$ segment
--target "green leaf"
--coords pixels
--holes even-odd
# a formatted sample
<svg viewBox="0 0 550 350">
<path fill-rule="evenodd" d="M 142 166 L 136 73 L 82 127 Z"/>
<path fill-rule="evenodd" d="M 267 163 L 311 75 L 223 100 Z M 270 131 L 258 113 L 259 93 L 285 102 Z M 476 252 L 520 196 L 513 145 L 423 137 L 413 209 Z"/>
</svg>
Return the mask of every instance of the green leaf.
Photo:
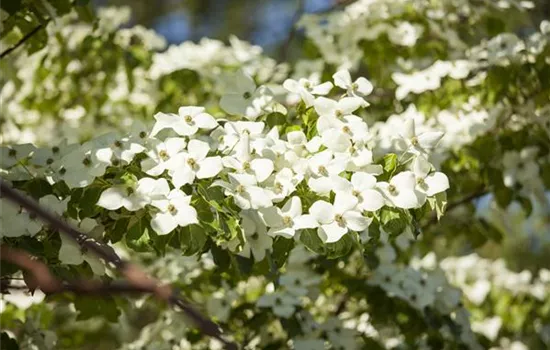
<svg viewBox="0 0 550 350">
<path fill-rule="evenodd" d="M 230 253 L 225 250 L 214 244 L 211 247 L 211 252 L 215 263 L 218 267 L 219 269 L 223 271 L 228 270 L 231 264 L 231 262 Z"/>
<path fill-rule="evenodd" d="M 33 198 L 38 199 L 45 196 L 53 193 L 52 185 L 48 183 L 45 179 L 36 178 L 27 182 L 24 187 L 25 191 L 30 194 Z"/>
<path fill-rule="evenodd" d="M 318 235 L 316 229 L 306 229 L 301 232 L 300 236 L 300 240 L 306 247 L 314 252 L 319 254 L 324 255 L 326 251 L 324 244 Z"/>
<path fill-rule="evenodd" d="M 406 228 L 409 224 L 408 218 L 402 210 L 395 208 L 388 207 L 384 207 L 380 212 L 380 220 L 382 224 L 383 229 L 392 236 L 396 236 L 402 233 Z"/>
<path fill-rule="evenodd" d="M 396 154 L 391 153 L 386 155 L 383 158 L 383 168 L 385 172 L 392 174 L 395 170 L 397 166 L 398 160 L 398 158 Z"/>
<path fill-rule="evenodd" d="M 206 243 L 208 239 L 205 233 L 203 228 L 198 225 L 191 225 L 187 227 L 184 227 L 179 235 L 180 242 L 180 246 L 183 254 L 188 256 L 196 254 L 202 250 Z"/>
<path fill-rule="evenodd" d="M 10 337 L 8 333 L 6 332 L 2 332 L 0 336 L 0 342 L 1 350 L 19 350 L 20 348 L 16 340 L 16 339 Z"/>
<path fill-rule="evenodd" d="M 77 320 L 84 320 L 100 316 L 104 317 L 108 321 L 113 323 L 117 321 L 121 313 L 115 301 L 112 297 L 106 295 L 99 298 L 92 298 L 83 296 L 79 296 L 74 301 L 75 308 L 78 312 Z"/>
<path fill-rule="evenodd" d="M 286 261 L 290 252 L 293 248 L 296 242 L 292 239 L 288 239 L 283 237 L 276 237 L 273 243 L 273 251 L 271 254 L 273 261 L 278 268 L 282 267 Z"/>
<path fill-rule="evenodd" d="M 445 212 L 447 205 L 447 196 L 446 192 L 441 192 L 439 193 L 438 193 L 433 197 L 428 198 L 428 202 L 431 208 L 436 211 L 437 218 L 439 221 Z"/>
<path fill-rule="evenodd" d="M 533 206 L 531 200 L 528 198 L 521 196 L 517 196 L 516 199 L 520 204 L 525 213 L 526 218 L 527 218 L 531 215 L 533 210 Z"/>
<path fill-rule="evenodd" d="M 125 241 L 129 248 L 139 252 L 145 252 L 150 250 L 149 241 L 150 239 L 147 224 L 145 218 L 131 218 L 127 233 L 125 237 Z"/>
<path fill-rule="evenodd" d="M 327 258 L 331 259 L 335 259 L 340 257 L 345 256 L 351 251 L 354 245 L 354 242 L 350 232 L 344 236 L 338 241 L 333 243 L 326 243 L 326 254 Z"/>
<path fill-rule="evenodd" d="M 266 119 L 266 123 L 267 125 L 270 129 L 274 127 L 275 126 L 281 126 L 285 124 L 286 122 L 286 116 L 283 114 L 278 112 L 274 112 L 267 115 Z"/>
<path fill-rule="evenodd" d="M 129 224 L 130 222 L 130 218 L 128 217 L 125 217 L 118 219 L 111 230 L 107 231 L 106 236 L 107 239 L 112 243 L 116 243 L 120 241 L 126 232 Z"/>
<path fill-rule="evenodd" d="M 80 209 L 79 215 L 80 219 L 97 215 L 102 208 L 96 205 L 104 189 L 104 188 L 96 185 L 92 185 L 94 186 L 87 187 L 79 201 L 79 205 Z"/>
</svg>

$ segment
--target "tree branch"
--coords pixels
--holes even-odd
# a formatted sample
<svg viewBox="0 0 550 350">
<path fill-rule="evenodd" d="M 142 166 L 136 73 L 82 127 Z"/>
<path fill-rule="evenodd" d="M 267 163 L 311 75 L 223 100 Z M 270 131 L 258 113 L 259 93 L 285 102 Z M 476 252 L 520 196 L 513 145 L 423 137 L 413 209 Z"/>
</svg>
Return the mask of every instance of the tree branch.
<svg viewBox="0 0 550 350">
<path fill-rule="evenodd" d="M 163 285 L 155 279 L 149 276 L 137 266 L 123 260 L 109 247 L 87 239 L 87 235 L 71 226 L 60 217 L 44 209 L 35 201 L 13 189 L 4 180 L 0 180 L 0 195 L 19 205 L 42 220 L 56 230 L 63 233 L 75 241 L 82 247 L 114 266 L 127 280 L 129 284 L 137 291 L 148 291 L 158 298 L 180 308 L 195 324 L 201 332 L 217 339 L 224 344 L 226 349 L 237 350 L 237 345 L 224 339 L 221 331 L 216 324 L 199 313 L 186 301 L 180 297 L 177 290 L 168 285 Z M 2 249 L 2 259 L 4 259 L 4 251 L 7 251 L 6 259 L 30 271 L 39 272 L 35 276 L 36 282 L 45 293 L 62 289 L 63 285 L 50 274 L 48 269 L 40 262 L 18 254 L 10 254 L 9 250 Z"/>
<path fill-rule="evenodd" d="M 2 59 L 13 51 L 15 50 L 22 45 L 33 36 L 48 23 L 49 19 L 43 23 L 40 24 L 33 29 L 29 32 L 19 41 L 13 46 L 0 53 L 0 59 Z"/>
</svg>

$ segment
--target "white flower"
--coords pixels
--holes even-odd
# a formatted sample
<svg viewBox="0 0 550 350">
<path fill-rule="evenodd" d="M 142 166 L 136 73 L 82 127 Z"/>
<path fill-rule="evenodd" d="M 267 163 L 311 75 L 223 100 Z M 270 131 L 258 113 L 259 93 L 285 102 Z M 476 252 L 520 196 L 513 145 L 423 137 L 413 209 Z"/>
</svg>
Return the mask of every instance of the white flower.
<svg viewBox="0 0 550 350">
<path fill-rule="evenodd" d="M 37 219 L 35 215 L 29 213 L 23 209 L 3 198 L 0 202 L 0 237 L 6 237 L 35 236 L 42 228 L 42 223 Z"/>
<path fill-rule="evenodd" d="M 210 149 L 208 143 L 196 139 L 190 140 L 187 146 L 187 152 L 183 152 L 176 155 L 173 159 L 174 164 L 170 173 L 174 187 L 178 188 L 186 184 L 193 183 L 195 179 L 195 177 L 201 179 L 214 177 L 223 169 L 222 160 L 220 156 L 206 157 Z"/>
<path fill-rule="evenodd" d="M 109 148 L 103 148 L 96 151 L 87 150 L 83 146 L 65 155 L 54 167 L 59 169 L 58 173 L 70 188 L 81 187 L 85 187 L 92 183 L 95 178 L 101 176 L 105 173 L 107 166 L 111 165 L 111 158 L 113 154 L 112 150 Z"/>
<path fill-rule="evenodd" d="M 293 93 L 298 94 L 308 108 L 314 104 L 315 97 L 312 95 L 325 95 L 329 93 L 333 86 L 331 82 L 326 82 L 321 84 L 317 84 L 310 80 L 301 77 L 298 81 L 291 79 L 286 79 L 283 84 L 283 87 L 287 90 Z"/>
<path fill-rule="evenodd" d="M 213 186 L 220 186 L 225 189 L 224 193 L 233 197 L 236 205 L 243 209 L 253 209 L 266 208 L 272 206 L 271 196 L 270 192 L 262 188 L 257 186 L 257 181 L 255 176 L 248 174 L 236 174 L 230 173 L 228 176 L 230 183 L 224 181 L 218 180 L 213 183 Z"/>
<path fill-rule="evenodd" d="M 414 173 L 410 171 L 406 171 L 398 174 L 391 178 L 390 182 L 378 182 L 377 186 L 382 192 L 387 201 L 387 205 L 406 209 L 417 208 L 423 205 L 426 199 L 424 194 L 416 190 L 416 178 Z"/>
<path fill-rule="evenodd" d="M 269 179 L 266 181 L 267 187 L 273 194 L 272 199 L 275 202 L 279 202 L 283 200 L 289 196 L 295 190 L 297 185 L 304 177 L 300 175 L 295 175 L 291 169 L 287 168 L 284 168 L 277 173 L 272 175 L 271 175 Z"/>
<path fill-rule="evenodd" d="M 447 177 L 444 173 L 440 172 L 431 172 L 431 165 L 424 157 L 420 156 L 414 160 L 413 166 L 416 179 L 417 185 L 416 189 L 421 192 L 430 197 L 438 193 L 443 192 L 449 188 L 449 181 Z"/>
<path fill-rule="evenodd" d="M 231 290 L 225 292 L 221 290 L 212 294 L 208 299 L 206 306 L 209 315 L 214 317 L 222 322 L 226 322 L 229 318 L 232 307 L 233 302 L 238 299 L 238 295 L 235 291 Z"/>
<path fill-rule="evenodd" d="M 383 196 L 375 189 L 376 185 L 376 178 L 372 175 L 362 172 L 358 172 L 353 174 L 350 181 L 340 177 L 335 182 L 335 187 L 336 191 L 341 191 L 354 196 L 358 199 L 358 208 L 367 211 L 376 211 L 382 207 L 385 202 Z"/>
<path fill-rule="evenodd" d="M 130 163 L 137 154 L 145 151 L 145 147 L 141 144 L 141 140 L 139 139 L 128 137 L 126 137 L 119 140 L 117 140 L 111 145 L 111 149 L 115 158 L 122 161 L 126 164 Z"/>
<path fill-rule="evenodd" d="M 333 179 L 346 168 L 345 160 L 341 157 L 334 157 L 332 151 L 326 150 L 314 155 L 308 161 L 309 170 L 312 175 L 308 181 L 308 186 L 315 192 L 321 195 L 326 195 L 333 189 L 335 180 Z"/>
<path fill-rule="evenodd" d="M 168 183 L 165 179 L 142 178 L 138 181 L 130 184 L 114 186 L 103 191 L 97 203 L 97 205 L 110 210 L 116 210 L 122 207 L 130 211 L 136 211 L 143 208 L 154 200 L 159 200 L 167 196 L 170 191 Z"/>
<path fill-rule="evenodd" d="M 267 235 L 267 229 L 265 224 L 257 211 L 249 210 L 240 212 L 241 221 L 241 225 L 246 241 L 239 255 L 249 258 L 253 256 L 256 262 L 262 261 L 265 258 L 266 252 L 272 250 L 273 238 Z"/>
<path fill-rule="evenodd" d="M 166 170 L 171 170 L 176 165 L 172 159 L 175 156 L 185 148 L 186 142 L 184 138 L 169 138 L 164 141 L 152 140 L 151 145 L 153 148 L 146 153 L 149 157 L 141 162 L 142 170 L 149 175 L 154 176 L 159 176 Z"/>
<path fill-rule="evenodd" d="M 18 144 L 20 145 L 4 146 L 0 147 L 0 168 L 5 169 L 9 168 L 32 154 L 35 148 L 32 144 Z"/>
<path fill-rule="evenodd" d="M 360 107 L 365 106 L 365 102 L 362 98 L 356 97 L 345 97 L 337 101 L 328 98 L 320 97 L 315 100 L 314 105 L 315 110 L 322 119 L 322 117 L 333 118 L 342 118 L 350 115 Z"/>
<path fill-rule="evenodd" d="M 273 99 L 273 95 L 269 89 L 264 86 L 260 86 L 257 90 L 253 79 L 239 70 L 234 76 L 232 81 L 233 85 L 226 90 L 230 91 L 223 95 L 220 101 L 220 107 L 227 113 L 235 115 L 241 115 L 250 120 L 254 120 L 258 118 Z"/>
<path fill-rule="evenodd" d="M 303 215 L 296 219 L 296 227 L 300 229 L 303 228 L 318 228 L 319 237 L 326 243 L 336 242 L 350 230 L 360 232 L 366 229 L 369 223 L 367 218 L 363 216 L 357 207 L 358 201 L 357 197 L 341 192 L 337 192 L 335 198 L 333 205 L 325 201 L 317 201 L 309 208 L 309 214 Z"/>
<path fill-rule="evenodd" d="M 272 236 L 282 236 L 289 239 L 295 235 L 296 229 L 294 222 L 294 219 L 302 214 L 301 200 L 298 196 L 294 196 L 288 200 L 282 208 L 274 206 L 267 208 L 260 209 L 260 213 L 267 226 L 270 227 L 268 234 Z"/>
<path fill-rule="evenodd" d="M 359 78 L 352 83 L 350 72 L 346 69 L 342 69 L 337 72 L 332 76 L 334 80 L 335 85 L 343 89 L 347 90 L 348 96 L 355 96 L 359 95 L 362 96 L 366 96 L 370 94 L 373 90 L 373 86 L 366 78 L 362 77 Z"/>
<path fill-rule="evenodd" d="M 191 197 L 187 195 L 179 189 L 174 189 L 163 199 L 154 200 L 151 204 L 161 210 L 160 211 L 152 215 L 151 226 L 159 235 L 164 235 L 169 233 L 179 226 L 184 227 L 189 225 L 198 223 L 197 214 L 196 210 L 190 205 Z"/>
<path fill-rule="evenodd" d="M 289 292 L 297 297 L 304 296 L 308 293 L 308 287 L 312 286 L 320 282 L 320 277 L 312 273 L 307 271 L 297 270 L 293 270 L 288 272 L 281 276 L 280 280 L 280 284 Z"/>
<path fill-rule="evenodd" d="M 273 172 L 274 166 L 273 162 L 269 159 L 262 158 L 252 159 L 246 159 L 250 157 L 242 157 L 246 160 L 241 161 L 241 160 L 235 157 L 227 156 L 221 159 L 224 167 L 235 169 L 238 173 L 254 175 L 256 179 L 256 181 L 260 183 L 266 180 L 271 174 Z"/>
<path fill-rule="evenodd" d="M 262 295 L 256 304 L 260 307 L 267 307 L 271 308 L 274 314 L 280 317 L 284 318 L 288 318 L 294 314 L 297 305 L 300 305 L 300 300 L 296 296 L 283 292 L 278 291 L 273 293 L 267 294 Z"/>
<path fill-rule="evenodd" d="M 409 117 L 404 121 L 402 130 L 400 130 L 399 135 L 395 140 L 396 146 L 400 151 L 407 152 L 417 155 L 428 155 L 442 138 L 445 133 L 438 131 L 430 131 L 417 135 L 415 127 L 415 122 L 413 118 Z"/>
<path fill-rule="evenodd" d="M 58 256 L 61 263 L 71 265 L 81 265 L 84 261 L 89 264 L 95 275 L 103 275 L 105 272 L 105 267 L 101 260 L 92 253 L 85 252 L 75 240 L 61 233 L 61 245 Z M 103 227 L 94 220 L 89 218 L 84 218 L 78 225 L 81 231 L 87 234 L 89 238 L 99 238 L 103 231 Z M 76 221 L 72 220 L 70 221 L 74 223 Z"/>
<path fill-rule="evenodd" d="M 226 122 L 224 126 L 224 132 L 222 142 L 220 142 L 220 150 L 227 150 L 240 149 L 244 146 L 241 144 L 246 144 L 256 139 L 263 137 L 262 132 L 266 125 L 262 122 L 251 122 L 240 121 L 236 122 Z M 248 144 L 246 147 L 250 147 Z"/>
<path fill-rule="evenodd" d="M 172 113 L 168 114 L 159 112 L 154 117 L 156 122 L 151 132 L 151 136 L 157 135 L 160 131 L 168 128 L 174 130 L 178 135 L 185 136 L 190 136 L 196 134 L 201 129 L 206 130 L 210 130 L 218 126 L 217 122 L 210 114 L 206 113 L 204 107 L 190 106 L 186 107 L 180 107 L 177 114 Z"/>
</svg>

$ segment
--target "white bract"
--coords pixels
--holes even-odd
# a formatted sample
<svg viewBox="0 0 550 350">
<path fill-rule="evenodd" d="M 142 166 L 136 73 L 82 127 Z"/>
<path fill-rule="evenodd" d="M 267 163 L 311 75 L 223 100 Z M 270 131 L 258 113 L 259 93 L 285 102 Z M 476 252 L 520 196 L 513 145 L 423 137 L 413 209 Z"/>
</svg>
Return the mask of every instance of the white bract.
<svg viewBox="0 0 550 350">
<path fill-rule="evenodd" d="M 172 113 L 168 114 L 164 113 L 156 113 L 155 118 L 156 122 L 151 132 L 151 136 L 156 136 L 161 131 L 165 129 L 173 129 L 178 135 L 185 136 L 195 135 L 200 129 L 205 130 L 210 130 L 218 126 L 216 120 L 210 114 L 206 113 L 204 107 L 189 106 L 187 107 L 180 107 L 177 114 Z"/>
<path fill-rule="evenodd" d="M 169 172 L 172 178 L 172 182 L 175 187 L 179 188 L 184 185 L 195 182 L 195 178 L 202 179 L 214 177 L 223 169 L 222 160 L 220 156 L 206 157 L 210 150 L 208 143 L 198 140 L 190 140 L 187 146 L 187 152 L 182 152 L 176 155 L 172 159 L 173 165 Z"/>
<path fill-rule="evenodd" d="M 352 82 L 351 75 L 347 69 L 343 69 L 338 71 L 332 76 L 334 80 L 335 85 L 343 89 L 347 90 L 347 94 L 350 96 L 367 96 L 372 92 L 374 88 L 372 84 L 364 77 L 360 77 Z"/>
<path fill-rule="evenodd" d="M 376 211 L 382 207 L 385 203 L 384 199 L 380 192 L 376 188 L 376 178 L 372 175 L 361 172 L 355 172 L 352 176 L 350 181 L 340 177 L 335 182 L 335 187 L 336 191 L 340 191 L 358 198 L 358 208 L 365 211 Z"/>
<path fill-rule="evenodd" d="M 295 236 L 296 230 L 294 219 L 302 214 L 302 205 L 299 197 L 294 196 L 289 199 L 282 208 L 274 206 L 268 208 L 260 209 L 261 216 L 269 228 L 268 235 L 277 236 L 279 235 L 288 238 Z"/>
<path fill-rule="evenodd" d="M 132 182 L 128 184 L 120 185 L 116 185 L 103 191 L 97 203 L 97 205 L 110 210 L 116 210 L 122 207 L 130 211 L 136 211 L 143 208 L 154 201 L 163 199 L 170 191 L 168 183 L 165 179 L 142 178 L 136 182 Z"/>
<path fill-rule="evenodd" d="M 309 209 L 309 214 L 303 215 L 296 219 L 296 226 L 299 228 L 318 228 L 317 232 L 322 240 L 327 243 L 337 242 L 350 230 L 360 232 L 366 229 L 369 224 L 368 219 L 364 217 L 357 207 L 358 201 L 357 197 L 343 192 L 337 192 L 335 198 L 333 205 L 325 201 L 316 201 Z"/>
<path fill-rule="evenodd" d="M 309 107 L 313 105 L 315 99 L 314 95 L 327 95 L 333 87 L 332 83 L 326 82 L 321 84 L 317 84 L 309 79 L 301 78 L 297 81 L 292 79 L 288 79 L 284 81 L 283 86 L 285 89 L 293 93 L 298 94 L 307 107 Z"/>
<path fill-rule="evenodd" d="M 190 205 L 191 197 L 178 189 L 175 189 L 169 192 L 166 197 L 162 199 L 157 199 L 150 203 L 161 211 L 152 214 L 151 227 L 160 235 L 168 234 L 178 227 L 184 227 L 193 224 L 198 224 L 197 213 L 195 209 Z"/>
<path fill-rule="evenodd" d="M 398 174 L 391 178 L 389 182 L 377 182 L 377 188 L 380 189 L 386 200 L 386 205 L 396 207 L 407 209 L 417 208 L 423 205 L 426 199 L 425 194 L 417 190 L 417 183 L 415 175 L 412 171 L 406 171 Z"/>
<path fill-rule="evenodd" d="M 233 196 L 236 205 L 243 209 L 253 209 L 266 208 L 272 205 L 271 197 L 271 193 L 265 189 L 258 186 L 257 180 L 255 176 L 247 174 L 228 174 L 229 182 L 217 180 L 212 184 L 224 188 L 225 195 Z"/>
<path fill-rule="evenodd" d="M 233 76 L 232 83 L 227 89 L 220 101 L 220 107 L 226 112 L 230 114 L 242 116 L 250 120 L 255 120 L 262 114 L 273 99 L 272 93 L 267 87 L 263 86 L 257 88 L 252 78 L 240 71 Z"/>
<path fill-rule="evenodd" d="M 142 161 L 141 164 L 142 169 L 149 175 L 154 176 L 159 176 L 166 170 L 173 170 L 178 163 L 173 161 L 174 156 L 183 151 L 186 145 L 186 140 L 183 138 L 167 138 L 164 142 L 157 140 L 151 140 L 151 148 L 147 153 L 148 158 Z"/>
</svg>

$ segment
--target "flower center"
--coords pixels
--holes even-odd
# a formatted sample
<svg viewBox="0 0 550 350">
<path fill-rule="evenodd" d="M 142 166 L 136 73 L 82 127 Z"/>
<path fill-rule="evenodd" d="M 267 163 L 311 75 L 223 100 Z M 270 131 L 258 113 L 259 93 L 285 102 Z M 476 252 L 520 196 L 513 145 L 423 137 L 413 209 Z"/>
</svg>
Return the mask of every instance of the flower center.
<svg viewBox="0 0 550 350">
<path fill-rule="evenodd" d="M 307 89 L 309 89 L 307 90 L 311 89 L 312 86 L 310 82 L 308 81 L 306 81 L 303 86 Z"/>
<path fill-rule="evenodd" d="M 145 131 L 141 131 L 139 134 L 139 137 L 143 139 L 147 136 L 147 133 Z"/>
<path fill-rule="evenodd" d="M 89 157 L 86 157 L 82 160 L 82 164 L 87 167 L 91 166 L 92 163 Z"/>
<path fill-rule="evenodd" d="M 354 83 L 351 84 L 351 89 L 353 90 L 357 90 L 359 88 L 358 84 L 354 82 Z"/>
<path fill-rule="evenodd" d="M 280 194 L 282 192 L 283 188 L 282 184 L 278 182 L 275 182 L 274 185 L 275 193 Z"/>
<path fill-rule="evenodd" d="M 250 98 L 251 97 L 251 93 L 247 91 L 248 92 L 246 92 L 243 94 L 243 98 L 246 100 Z"/>
<path fill-rule="evenodd" d="M 167 208 L 168 212 L 172 214 L 173 215 L 175 215 L 177 213 L 177 209 L 174 205 L 170 204 L 169 204 Z"/>
<path fill-rule="evenodd" d="M 134 193 L 135 192 L 133 187 L 129 186 L 128 187 L 127 185 L 126 190 L 127 195 L 130 195 Z"/>
<path fill-rule="evenodd" d="M 239 184 L 236 188 L 236 192 L 240 194 L 241 194 L 245 191 L 245 187 L 243 185 Z"/>
<path fill-rule="evenodd" d="M 62 168 L 59 169 L 59 173 L 60 175 L 64 175 L 66 173 L 66 169 L 62 167 Z"/>
<path fill-rule="evenodd" d="M 343 132 L 349 134 L 351 133 L 351 128 L 350 130 L 349 126 L 344 126 L 342 129 Z"/>
<path fill-rule="evenodd" d="M 349 151 L 350 154 L 355 154 L 357 150 L 354 146 L 350 146 Z"/>
<path fill-rule="evenodd" d="M 393 195 L 397 195 L 397 191 L 398 192 L 395 186 L 391 184 L 388 187 L 388 192 Z"/>
<path fill-rule="evenodd" d="M 8 156 L 14 158 L 16 157 L 17 153 L 17 151 L 13 149 L 10 149 L 8 153 Z"/>
<path fill-rule="evenodd" d="M 169 157 L 168 153 L 164 150 L 163 150 L 159 152 L 159 157 L 164 161 L 168 160 L 169 158 Z"/>
<path fill-rule="evenodd" d="M 197 163 L 194 158 L 190 158 L 187 160 L 187 164 L 192 168 L 195 168 L 197 165 Z"/>
<path fill-rule="evenodd" d="M 287 227 L 288 227 L 292 226 L 293 222 L 292 218 L 288 216 L 283 216 L 282 220 L 284 225 Z"/>
<path fill-rule="evenodd" d="M 46 161 L 46 163 L 47 165 L 51 165 L 54 161 L 52 158 L 48 158 Z"/>
<path fill-rule="evenodd" d="M 252 238 L 250 239 L 256 240 L 260 237 L 259 236 L 257 232 L 256 232 L 250 236 Z"/>
<path fill-rule="evenodd" d="M 419 142 L 417 137 L 415 136 L 411 138 L 411 144 L 414 146 L 418 146 Z"/>
<path fill-rule="evenodd" d="M 193 119 L 190 115 L 186 115 L 185 114 L 184 119 L 186 123 L 190 123 L 194 120 Z"/>
<path fill-rule="evenodd" d="M 58 148 L 60 147 L 55 146 L 53 147 L 52 148 L 52 153 L 56 154 L 57 153 L 58 153 L 60 149 Z"/>
<path fill-rule="evenodd" d="M 115 166 L 115 167 L 120 165 L 120 161 L 119 159 L 115 159 L 112 161 L 112 165 Z"/>
<path fill-rule="evenodd" d="M 359 197 L 360 196 L 360 192 L 359 191 L 354 189 L 353 191 L 352 189 L 352 195 L 356 197 Z"/>
<path fill-rule="evenodd" d="M 343 112 L 340 110 L 336 110 L 335 113 L 336 117 L 341 117 L 343 116 Z"/>
<path fill-rule="evenodd" d="M 326 176 L 328 176 L 328 171 L 325 166 L 322 165 L 318 167 L 318 171 L 321 175 Z"/>
<path fill-rule="evenodd" d="M 340 225 L 344 225 L 345 223 L 345 221 L 342 215 L 340 214 L 336 214 L 334 217 L 334 221 L 338 223 Z"/>
<path fill-rule="evenodd" d="M 246 161 L 243 164 L 243 168 L 245 171 L 250 170 L 251 166 L 250 162 Z"/>
<path fill-rule="evenodd" d="M 114 143 L 114 146 L 118 148 L 121 148 L 122 146 L 122 142 L 118 140 L 117 139 Z"/>
</svg>

